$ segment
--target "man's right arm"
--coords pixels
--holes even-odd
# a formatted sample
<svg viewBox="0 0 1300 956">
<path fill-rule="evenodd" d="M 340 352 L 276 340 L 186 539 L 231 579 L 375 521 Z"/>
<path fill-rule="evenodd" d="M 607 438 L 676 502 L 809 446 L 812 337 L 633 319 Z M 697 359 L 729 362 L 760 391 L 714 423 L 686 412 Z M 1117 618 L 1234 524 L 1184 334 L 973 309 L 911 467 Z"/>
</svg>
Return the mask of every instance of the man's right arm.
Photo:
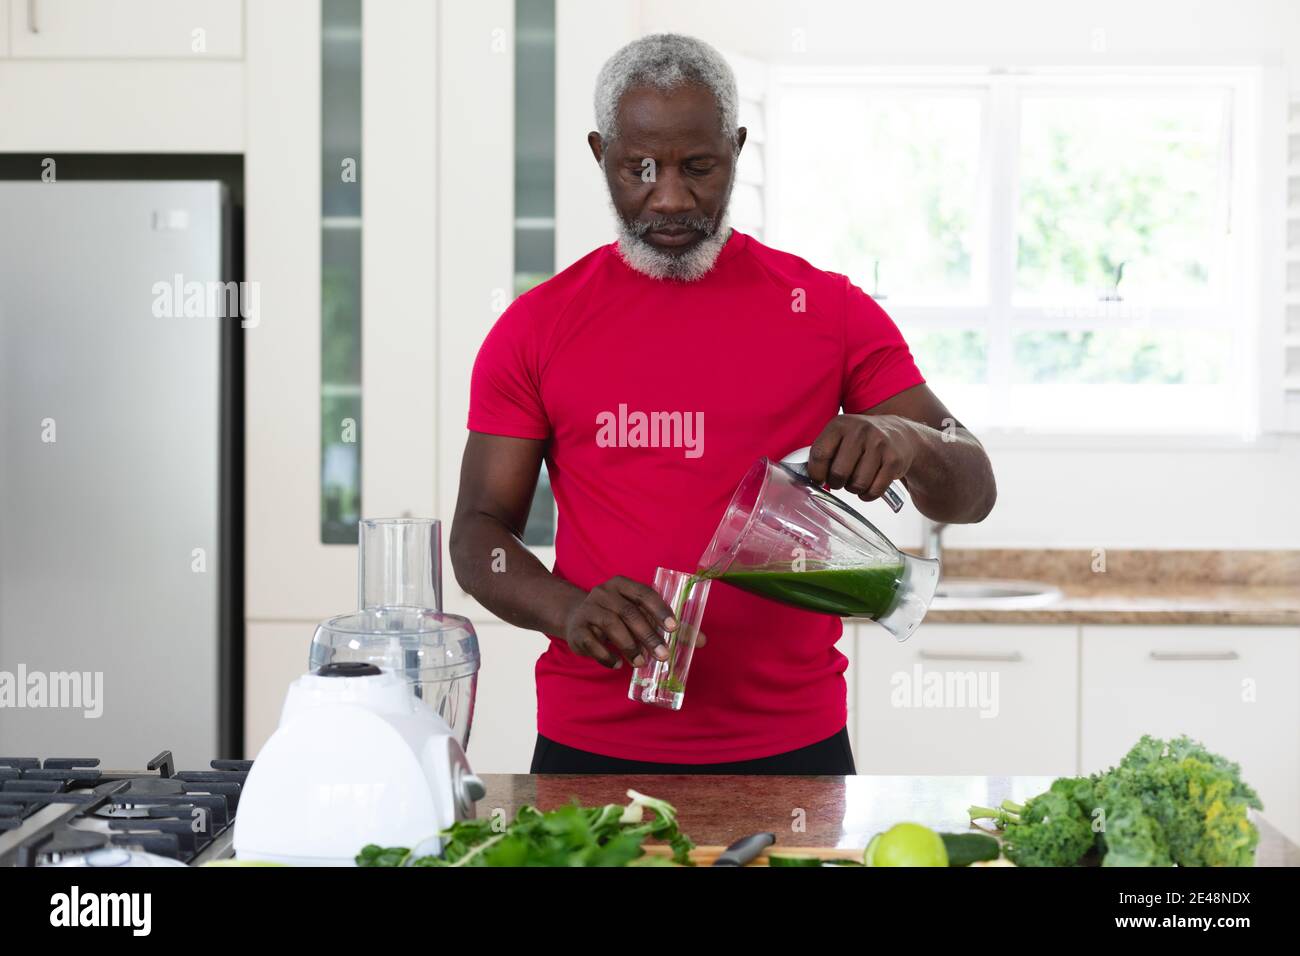
<svg viewBox="0 0 1300 956">
<path fill-rule="evenodd" d="M 563 637 L 576 653 L 592 657 L 609 668 L 620 666 L 620 655 L 637 667 L 645 651 L 666 658 L 666 649 L 658 636 L 658 624 L 671 617 L 671 609 L 646 585 L 617 576 L 589 592 L 552 575 L 521 540 L 543 461 L 545 441 L 470 432 L 463 458 L 459 492 L 449 542 L 453 570 L 459 585 L 499 618 L 515 626 Z"/>
</svg>

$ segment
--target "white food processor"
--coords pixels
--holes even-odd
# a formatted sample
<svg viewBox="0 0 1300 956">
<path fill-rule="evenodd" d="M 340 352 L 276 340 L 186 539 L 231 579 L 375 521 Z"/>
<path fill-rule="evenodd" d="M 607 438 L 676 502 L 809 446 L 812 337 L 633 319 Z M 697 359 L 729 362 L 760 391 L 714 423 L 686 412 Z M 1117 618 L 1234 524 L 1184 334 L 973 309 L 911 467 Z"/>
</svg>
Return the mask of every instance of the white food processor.
<svg viewBox="0 0 1300 956">
<path fill-rule="evenodd" d="M 411 683 L 400 675 L 361 661 L 331 663 L 296 680 L 289 688 L 278 728 L 259 753 L 246 778 L 234 827 L 233 848 L 239 860 L 309 866 L 348 866 L 366 844 L 408 848 L 414 858 L 442 851 L 441 832 L 458 820 L 474 818 L 476 801 L 486 794 L 482 781 L 473 774 L 459 741 L 447 723 L 414 695 Z"/>
</svg>

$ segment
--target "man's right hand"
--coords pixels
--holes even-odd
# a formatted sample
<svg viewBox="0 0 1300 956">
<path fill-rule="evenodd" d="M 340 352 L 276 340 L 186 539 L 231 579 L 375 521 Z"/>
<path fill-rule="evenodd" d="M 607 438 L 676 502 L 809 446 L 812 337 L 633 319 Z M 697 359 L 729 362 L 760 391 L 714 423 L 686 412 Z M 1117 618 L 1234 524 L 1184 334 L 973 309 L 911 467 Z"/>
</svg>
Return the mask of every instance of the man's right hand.
<svg viewBox="0 0 1300 956">
<path fill-rule="evenodd" d="M 570 648 L 577 654 L 591 657 L 612 670 L 626 660 L 634 667 L 641 667 L 653 655 L 660 660 L 667 660 L 668 650 L 660 635 L 661 630 L 674 630 L 678 625 L 670 608 L 653 588 L 625 577 L 617 576 L 596 587 L 574 606 L 567 616 L 564 636 Z"/>
</svg>

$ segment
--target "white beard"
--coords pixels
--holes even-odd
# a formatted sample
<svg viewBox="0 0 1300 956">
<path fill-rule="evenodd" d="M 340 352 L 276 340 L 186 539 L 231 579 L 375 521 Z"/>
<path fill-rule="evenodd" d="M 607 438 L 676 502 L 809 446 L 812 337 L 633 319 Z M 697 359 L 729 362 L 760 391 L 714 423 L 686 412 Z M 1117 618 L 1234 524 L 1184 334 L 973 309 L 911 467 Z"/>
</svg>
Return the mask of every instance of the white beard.
<svg viewBox="0 0 1300 956">
<path fill-rule="evenodd" d="M 632 269 L 652 278 L 688 282 L 697 280 L 710 272 L 732 232 L 726 204 L 717 223 L 711 224 L 711 231 L 707 231 L 702 239 L 687 251 L 675 255 L 652 245 L 644 237 L 644 228 L 639 229 L 621 219 L 610 198 L 610 204 L 620 232 L 617 247 L 621 258 Z"/>
</svg>

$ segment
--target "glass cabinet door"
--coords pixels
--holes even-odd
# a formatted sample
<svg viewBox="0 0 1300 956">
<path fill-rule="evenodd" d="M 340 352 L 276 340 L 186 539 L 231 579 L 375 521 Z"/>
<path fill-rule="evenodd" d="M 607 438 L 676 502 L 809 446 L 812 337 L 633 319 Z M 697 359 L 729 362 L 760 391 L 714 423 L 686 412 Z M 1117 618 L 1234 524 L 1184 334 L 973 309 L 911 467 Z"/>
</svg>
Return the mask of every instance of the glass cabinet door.
<svg viewBox="0 0 1300 956">
<path fill-rule="evenodd" d="M 355 544 L 361 508 L 361 397 L 362 205 L 360 179 L 362 140 L 362 0 L 322 0 L 321 65 L 321 253 L 320 540 L 326 544 Z"/>
<path fill-rule="evenodd" d="M 520 295 L 555 274 L 555 150 L 556 128 L 555 71 L 556 40 L 555 0 L 515 0 L 516 33 L 514 126 L 515 132 L 514 194 L 515 200 L 514 237 L 514 296 Z M 524 543 L 531 546 L 553 547 L 555 532 L 555 505 L 547 472 L 543 464 L 524 534 Z"/>
</svg>

